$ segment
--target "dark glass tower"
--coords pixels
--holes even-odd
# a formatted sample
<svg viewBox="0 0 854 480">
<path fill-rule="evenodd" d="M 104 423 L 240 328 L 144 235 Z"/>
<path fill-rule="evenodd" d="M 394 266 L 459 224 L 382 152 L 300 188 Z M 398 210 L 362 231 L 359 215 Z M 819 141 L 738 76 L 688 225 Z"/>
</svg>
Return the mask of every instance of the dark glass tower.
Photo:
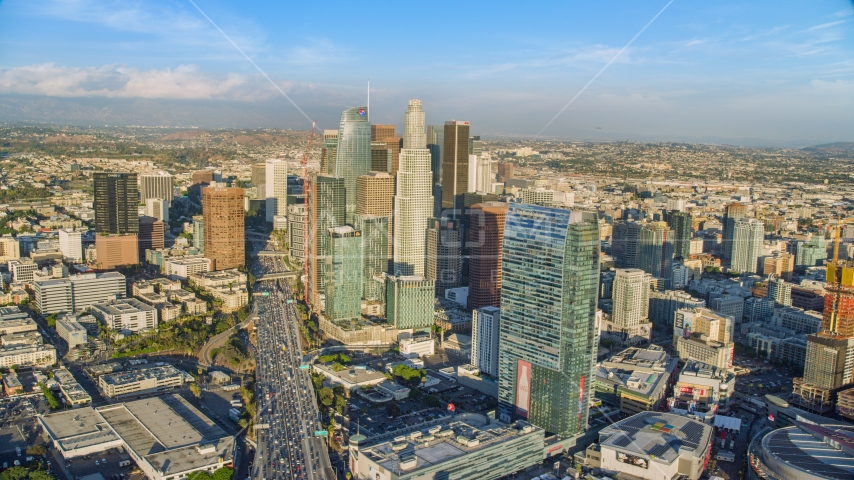
<svg viewBox="0 0 854 480">
<path fill-rule="evenodd" d="M 139 196 L 136 173 L 94 173 L 94 203 L 96 232 L 100 234 L 135 234 L 139 232 L 138 211 Z"/>
</svg>

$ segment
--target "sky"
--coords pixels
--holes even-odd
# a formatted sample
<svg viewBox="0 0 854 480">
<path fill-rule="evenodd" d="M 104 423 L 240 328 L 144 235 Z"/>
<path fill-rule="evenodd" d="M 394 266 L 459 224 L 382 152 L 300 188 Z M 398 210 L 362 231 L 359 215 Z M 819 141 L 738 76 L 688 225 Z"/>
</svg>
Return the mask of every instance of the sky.
<svg viewBox="0 0 854 480">
<path fill-rule="evenodd" d="M 473 133 L 494 137 L 689 140 L 734 143 L 802 144 L 854 140 L 854 8 L 853 0 L 714 0 L 630 0 L 511 2 L 308 2 L 197 0 L 102 1 L 88 0 L 0 0 L 0 121 L 4 121 L 3 106 L 14 100 L 18 113 L 30 111 L 20 105 L 53 105 L 59 121 L 65 109 L 87 105 L 123 111 L 127 123 L 138 104 L 162 110 L 164 122 L 306 128 L 314 118 L 322 130 L 336 128 L 341 110 L 365 103 L 370 79 L 372 123 L 402 123 L 408 98 L 422 99 L 429 125 L 453 119 L 471 121 Z"/>
</svg>

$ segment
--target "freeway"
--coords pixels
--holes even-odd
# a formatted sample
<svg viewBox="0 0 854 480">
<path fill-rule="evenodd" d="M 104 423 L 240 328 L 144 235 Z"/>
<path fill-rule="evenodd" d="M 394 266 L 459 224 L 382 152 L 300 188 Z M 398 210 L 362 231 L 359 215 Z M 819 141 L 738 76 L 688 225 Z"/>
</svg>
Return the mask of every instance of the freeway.
<svg viewBox="0 0 854 480">
<path fill-rule="evenodd" d="M 336 478 L 331 469 L 325 439 L 313 436 L 315 431 L 323 429 L 319 421 L 320 416 L 309 373 L 299 368 L 302 361 L 301 348 L 299 343 L 298 316 L 293 304 L 285 303 L 293 295 L 286 281 L 258 281 L 256 291 L 269 292 L 268 296 L 255 296 L 257 359 L 256 376 L 257 440 L 258 446 L 251 474 L 254 479 L 329 480 Z M 274 273 L 284 270 L 280 259 L 273 257 L 259 257 L 256 266 L 258 273 Z"/>
</svg>

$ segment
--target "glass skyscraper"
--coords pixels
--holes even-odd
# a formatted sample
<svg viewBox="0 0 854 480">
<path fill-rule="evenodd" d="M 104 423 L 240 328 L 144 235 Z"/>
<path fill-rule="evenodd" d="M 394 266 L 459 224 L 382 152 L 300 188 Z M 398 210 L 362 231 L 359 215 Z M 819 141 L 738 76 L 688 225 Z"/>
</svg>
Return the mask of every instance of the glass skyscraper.
<svg viewBox="0 0 854 480">
<path fill-rule="evenodd" d="M 386 283 L 386 316 L 389 323 L 398 329 L 405 329 L 422 330 L 429 329 L 434 323 L 434 282 L 421 276 L 394 276 L 388 275 Z"/>
<path fill-rule="evenodd" d="M 596 345 L 596 320 L 600 246 L 596 214 L 515 203 L 511 203 L 505 223 L 502 269 L 501 314 L 499 353 L 499 417 L 505 422 L 521 417 L 550 432 L 566 436 L 575 436 L 583 433 L 588 421 L 589 396 L 592 391 Z"/>
<path fill-rule="evenodd" d="M 354 107 L 342 112 L 339 128 L 337 143 L 336 158 L 334 169 L 335 175 L 343 178 L 346 195 L 346 224 L 353 224 L 356 211 L 357 199 L 357 177 L 369 173 L 371 166 L 371 130 L 366 107 Z"/>
<path fill-rule="evenodd" d="M 309 233 L 309 282 L 310 302 L 314 305 L 318 304 L 317 294 L 325 292 L 326 266 L 325 260 L 328 253 L 328 235 L 325 234 L 329 228 L 344 225 L 345 215 L 345 196 L 344 179 L 332 175 L 318 174 L 312 181 L 309 199 L 310 204 Z"/>
<path fill-rule="evenodd" d="M 385 293 L 385 286 L 381 280 L 383 273 L 387 273 L 389 256 L 388 239 L 389 217 L 373 215 L 356 215 L 356 228 L 362 232 L 362 256 L 363 296 L 365 300 L 378 302 L 384 305 Z"/>
<path fill-rule="evenodd" d="M 350 226 L 340 226 L 328 229 L 329 254 L 327 260 L 329 267 L 326 271 L 326 300 L 325 304 L 326 316 L 331 321 L 360 318 L 361 314 L 362 284 L 362 241 L 361 232 Z"/>
</svg>

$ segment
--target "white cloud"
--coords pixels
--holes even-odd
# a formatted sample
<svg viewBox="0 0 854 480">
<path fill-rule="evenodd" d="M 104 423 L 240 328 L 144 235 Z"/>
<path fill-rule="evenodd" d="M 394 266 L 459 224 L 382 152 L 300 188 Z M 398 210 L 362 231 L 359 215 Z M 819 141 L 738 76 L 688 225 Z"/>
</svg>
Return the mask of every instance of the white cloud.
<svg viewBox="0 0 854 480">
<path fill-rule="evenodd" d="M 221 75 L 203 71 L 196 65 L 182 65 L 176 68 L 145 70 L 116 65 L 80 68 L 60 66 L 52 63 L 0 69 L 0 93 L 9 94 L 41 95 L 59 97 L 95 97 L 124 98 L 222 100 L 262 100 L 278 95 L 264 79 L 257 75 L 246 75 L 231 73 Z M 295 84 L 280 82 L 279 86 L 288 91 L 294 88 Z"/>
</svg>

